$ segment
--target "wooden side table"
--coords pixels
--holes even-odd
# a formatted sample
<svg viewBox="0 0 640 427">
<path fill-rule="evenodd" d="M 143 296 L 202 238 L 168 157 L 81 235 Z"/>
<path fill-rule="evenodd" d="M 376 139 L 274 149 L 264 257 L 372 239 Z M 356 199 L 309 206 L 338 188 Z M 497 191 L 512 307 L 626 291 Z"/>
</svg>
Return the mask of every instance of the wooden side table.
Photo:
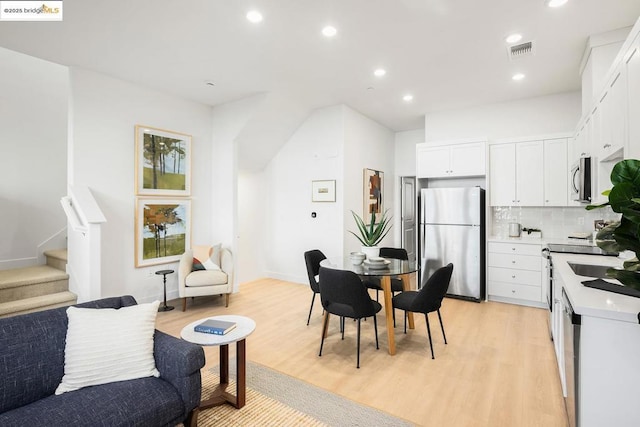
<svg viewBox="0 0 640 427">
<path fill-rule="evenodd" d="M 246 402 L 246 339 L 255 329 L 257 323 L 248 317 L 235 315 L 223 315 L 199 319 L 189 324 L 182 329 L 181 338 L 187 341 L 204 346 L 220 346 L 220 384 L 213 392 L 210 397 L 202 401 L 199 406 L 199 410 L 228 403 L 238 409 L 242 408 Z M 208 319 L 236 322 L 237 327 L 224 335 L 219 335 L 195 332 L 194 327 Z M 229 381 L 229 353 L 228 345 L 236 342 L 236 396 L 226 391 Z"/>
</svg>

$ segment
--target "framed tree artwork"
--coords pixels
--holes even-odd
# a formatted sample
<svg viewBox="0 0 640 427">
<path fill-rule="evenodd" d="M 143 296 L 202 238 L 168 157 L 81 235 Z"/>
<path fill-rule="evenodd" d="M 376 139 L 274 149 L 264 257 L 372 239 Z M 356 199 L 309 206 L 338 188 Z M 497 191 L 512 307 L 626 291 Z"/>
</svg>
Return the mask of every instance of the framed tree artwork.
<svg viewBox="0 0 640 427">
<path fill-rule="evenodd" d="M 375 215 L 375 223 L 378 223 L 384 210 L 384 172 L 371 169 L 364 169 L 364 183 L 363 188 L 364 192 L 363 197 L 364 201 L 363 218 L 366 224 L 370 224 L 372 211 Z"/>
<path fill-rule="evenodd" d="M 136 138 L 135 175 L 136 195 L 167 196 L 190 196 L 191 192 L 191 136 L 185 134 L 139 125 L 135 125 Z"/>
<path fill-rule="evenodd" d="M 191 248 L 191 200 L 178 198 L 155 198 L 141 197 L 136 199 L 135 228 L 135 267 L 141 267 L 178 261 L 187 248 Z"/>
</svg>

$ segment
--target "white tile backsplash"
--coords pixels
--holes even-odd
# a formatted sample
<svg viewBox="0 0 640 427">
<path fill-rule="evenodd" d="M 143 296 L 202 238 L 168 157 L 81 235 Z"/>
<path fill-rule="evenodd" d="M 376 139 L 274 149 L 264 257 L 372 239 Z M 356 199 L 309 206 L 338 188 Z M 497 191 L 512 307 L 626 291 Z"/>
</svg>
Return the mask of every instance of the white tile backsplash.
<svg viewBox="0 0 640 427">
<path fill-rule="evenodd" d="M 583 207 L 492 207 L 490 213 L 490 220 L 491 228 L 487 234 L 497 237 L 509 237 L 509 223 L 513 222 L 520 223 L 523 228 L 537 228 L 542 230 L 542 238 L 567 238 L 571 233 L 580 232 L 592 232 L 594 228 L 594 220 L 614 221 L 619 219 L 620 215 L 613 212 L 609 206 L 605 208 L 588 211 Z"/>
</svg>

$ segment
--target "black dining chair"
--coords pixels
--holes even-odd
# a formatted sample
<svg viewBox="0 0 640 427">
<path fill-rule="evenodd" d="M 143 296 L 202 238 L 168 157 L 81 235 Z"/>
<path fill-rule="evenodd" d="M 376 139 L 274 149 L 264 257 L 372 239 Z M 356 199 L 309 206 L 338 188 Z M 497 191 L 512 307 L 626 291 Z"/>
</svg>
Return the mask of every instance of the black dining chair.
<svg viewBox="0 0 640 427">
<path fill-rule="evenodd" d="M 440 311 L 442 301 L 448 289 L 453 270 L 453 264 L 449 264 L 436 270 L 423 284 L 420 291 L 409 291 L 403 292 L 393 298 L 393 306 L 404 311 L 404 331 L 406 334 L 406 324 L 407 312 L 423 313 L 425 316 L 428 335 L 432 358 L 434 360 L 434 354 L 430 328 L 428 313 L 435 311 L 437 312 L 443 335 L 445 344 L 447 344 L 447 342 Z"/>
<path fill-rule="evenodd" d="M 372 300 L 358 275 L 350 271 L 338 270 L 320 267 L 320 296 L 325 313 L 319 356 L 322 355 L 323 344 L 327 331 L 330 314 L 339 315 L 344 339 L 344 318 L 348 317 L 357 320 L 357 368 L 360 368 L 360 335 L 362 318 L 373 317 L 376 342 L 376 349 L 379 349 L 376 314 L 381 310 L 382 306 L 377 302 Z"/>
<path fill-rule="evenodd" d="M 384 247 L 380 249 L 380 257 L 408 261 L 408 254 L 406 250 L 402 248 L 396 248 Z M 382 289 L 381 282 L 379 277 L 369 277 L 364 282 L 367 288 L 376 290 L 376 301 L 379 301 L 378 294 Z M 393 294 L 403 291 L 403 286 L 401 278 L 397 277 L 391 277 L 391 289 Z"/>
<path fill-rule="evenodd" d="M 311 315 L 316 295 L 320 292 L 319 281 L 315 278 L 319 275 L 320 263 L 323 260 L 327 258 L 319 249 L 314 249 L 304 253 L 304 257 L 309 281 L 310 286 L 313 293 L 311 304 L 308 316 L 307 325 L 309 325 Z"/>
</svg>

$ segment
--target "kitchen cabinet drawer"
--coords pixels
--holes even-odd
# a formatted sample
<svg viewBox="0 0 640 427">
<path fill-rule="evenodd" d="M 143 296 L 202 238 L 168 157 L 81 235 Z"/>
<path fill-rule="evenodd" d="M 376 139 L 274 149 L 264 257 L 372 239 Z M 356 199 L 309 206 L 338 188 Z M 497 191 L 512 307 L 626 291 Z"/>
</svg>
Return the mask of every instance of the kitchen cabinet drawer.
<svg viewBox="0 0 640 427">
<path fill-rule="evenodd" d="M 541 301 L 541 291 L 540 287 L 531 286 L 508 283 L 489 280 L 489 291 L 490 295 L 494 296 L 539 302 Z"/>
<path fill-rule="evenodd" d="M 540 257 L 541 255 L 542 245 L 534 244 L 526 244 L 506 242 L 488 242 L 488 252 L 491 253 L 514 254 L 517 255 L 531 255 Z"/>
<path fill-rule="evenodd" d="M 542 271 L 542 258 L 538 255 L 534 256 L 528 255 L 521 255 L 505 254 L 489 253 L 488 258 L 488 266 L 493 267 L 499 267 L 504 268 L 537 271 Z"/>
<path fill-rule="evenodd" d="M 539 292 L 541 288 L 541 281 L 542 273 L 538 271 L 520 270 L 508 268 L 488 267 L 488 280 L 533 286 L 537 286 Z"/>
</svg>

